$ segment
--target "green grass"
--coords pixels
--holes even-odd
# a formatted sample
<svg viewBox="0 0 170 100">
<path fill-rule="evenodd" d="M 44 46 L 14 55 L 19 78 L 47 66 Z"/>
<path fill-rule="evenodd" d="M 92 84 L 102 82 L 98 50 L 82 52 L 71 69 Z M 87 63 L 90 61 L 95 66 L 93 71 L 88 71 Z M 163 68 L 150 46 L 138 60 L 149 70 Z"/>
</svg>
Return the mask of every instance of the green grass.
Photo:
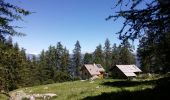
<svg viewBox="0 0 170 100">
<path fill-rule="evenodd" d="M 0 94 L 0 100 L 8 100 L 8 97 L 6 95 L 2 94 Z"/>
<path fill-rule="evenodd" d="M 93 84 L 91 81 L 78 81 L 68 82 L 52 84 L 37 86 L 24 88 L 18 89 L 12 92 L 20 91 L 21 90 L 29 94 L 33 94 L 37 93 L 41 94 L 46 93 L 53 93 L 57 94 L 57 97 L 56 97 L 51 100 L 75 100 L 84 99 L 84 98 L 96 96 L 101 95 L 104 93 L 117 92 L 119 92 L 123 90 L 132 91 L 144 90 L 149 88 L 150 89 L 154 87 L 155 86 L 153 82 L 143 81 L 137 81 L 139 80 L 133 81 L 120 80 L 108 79 L 105 79 L 101 80 L 94 80 Z"/>
<path fill-rule="evenodd" d="M 155 80 L 143 81 L 126 81 L 114 82 L 110 83 L 108 82 L 104 84 L 113 87 L 125 87 L 129 86 L 131 87 L 132 91 L 127 89 L 122 89 L 121 91 L 115 92 L 106 92 L 96 96 L 89 96 L 85 98 L 82 99 L 85 100 L 123 100 L 127 99 L 134 100 L 168 100 L 168 98 L 170 98 L 169 92 L 170 94 L 170 77 L 166 77 Z M 143 88 L 147 85 L 151 85 L 154 87 L 150 88 Z M 138 84 L 138 89 L 135 89 L 132 87 L 131 86 L 137 86 Z"/>
</svg>

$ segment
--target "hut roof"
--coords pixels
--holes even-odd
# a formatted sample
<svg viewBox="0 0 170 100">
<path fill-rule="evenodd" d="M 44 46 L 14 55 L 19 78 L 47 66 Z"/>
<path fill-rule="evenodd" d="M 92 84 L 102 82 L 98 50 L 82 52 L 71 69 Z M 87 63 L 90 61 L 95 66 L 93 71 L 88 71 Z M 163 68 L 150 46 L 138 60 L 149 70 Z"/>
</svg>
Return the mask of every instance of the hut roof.
<svg viewBox="0 0 170 100">
<path fill-rule="evenodd" d="M 116 65 L 116 67 L 117 67 L 128 77 L 132 76 L 136 76 L 135 72 L 143 72 L 135 65 Z"/>
<path fill-rule="evenodd" d="M 85 67 L 92 76 L 95 75 L 100 75 L 101 73 L 99 72 L 104 72 L 105 71 L 101 65 L 99 64 L 84 64 Z"/>
</svg>

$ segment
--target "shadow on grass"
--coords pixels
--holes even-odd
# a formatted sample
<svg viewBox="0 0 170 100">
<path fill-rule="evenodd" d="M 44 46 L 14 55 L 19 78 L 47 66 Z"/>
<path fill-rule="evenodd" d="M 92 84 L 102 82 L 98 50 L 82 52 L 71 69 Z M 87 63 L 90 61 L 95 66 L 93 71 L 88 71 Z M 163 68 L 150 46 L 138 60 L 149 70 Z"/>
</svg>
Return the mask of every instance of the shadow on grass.
<svg viewBox="0 0 170 100">
<path fill-rule="evenodd" d="M 100 85 L 102 85 L 114 87 L 131 87 L 141 85 L 147 85 L 154 84 L 157 82 L 155 80 L 151 80 L 149 81 L 119 81 L 109 82 L 105 82 Z"/>
<path fill-rule="evenodd" d="M 152 89 L 148 89 L 136 91 L 130 91 L 124 90 L 117 92 L 103 93 L 100 95 L 87 97 L 82 100 L 126 100 L 124 99 L 133 100 L 146 100 L 150 99 L 155 100 L 168 100 L 169 97 L 170 99 L 170 77 L 165 77 L 167 78 L 164 78 L 157 80 L 155 84 L 157 85 Z M 133 83 L 132 83 L 133 85 L 137 85 Z M 130 84 L 131 84 L 131 83 L 127 83 Z M 121 84 L 120 86 L 122 86 Z"/>
</svg>

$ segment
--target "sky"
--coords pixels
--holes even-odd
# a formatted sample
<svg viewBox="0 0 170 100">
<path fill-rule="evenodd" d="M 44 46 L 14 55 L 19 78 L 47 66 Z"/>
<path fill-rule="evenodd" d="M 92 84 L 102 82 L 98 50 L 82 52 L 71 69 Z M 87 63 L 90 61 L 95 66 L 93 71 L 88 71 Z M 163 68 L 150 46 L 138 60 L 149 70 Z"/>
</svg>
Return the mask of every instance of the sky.
<svg viewBox="0 0 170 100">
<path fill-rule="evenodd" d="M 17 29 L 18 31 L 26 33 L 27 35 L 23 37 L 19 37 L 15 36 L 13 40 L 18 43 L 20 47 L 24 47 L 26 49 L 26 53 L 33 54 L 39 54 L 43 49 L 47 50 L 50 45 L 55 46 L 56 46 L 57 42 L 60 42 L 69 49 L 70 53 L 72 53 L 72 51 L 77 40 L 79 40 L 81 47 L 82 54 L 83 53 L 90 52 L 94 51 L 97 45 L 102 44 L 104 47 L 104 43 L 107 37 L 110 41 L 112 45 L 114 43 L 118 44 L 121 42 L 118 38 L 118 34 L 114 34 L 117 32 L 121 29 L 123 21 L 125 20 L 121 19 L 115 22 L 112 20 L 107 21 L 105 20 L 109 15 L 113 15 L 115 11 L 116 10 L 112 9 L 114 5 L 114 0 L 6 0 L 13 4 L 17 5 L 32 12 L 35 12 L 30 15 L 25 17 L 23 17 L 24 21 L 20 21 L 14 22 L 14 24 L 23 27 L 19 29 Z"/>
</svg>

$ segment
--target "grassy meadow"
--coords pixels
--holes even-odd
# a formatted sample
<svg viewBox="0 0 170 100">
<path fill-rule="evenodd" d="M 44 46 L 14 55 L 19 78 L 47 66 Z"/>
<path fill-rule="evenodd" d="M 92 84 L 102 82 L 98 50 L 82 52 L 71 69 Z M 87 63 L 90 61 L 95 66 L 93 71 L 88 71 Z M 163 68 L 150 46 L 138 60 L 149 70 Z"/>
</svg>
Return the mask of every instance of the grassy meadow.
<svg viewBox="0 0 170 100">
<path fill-rule="evenodd" d="M 98 100 L 96 99 L 105 100 L 111 100 L 113 99 L 120 100 L 128 98 L 133 100 L 138 99 L 145 99 L 150 98 L 150 99 L 154 98 L 157 100 L 159 100 L 161 98 L 170 97 L 168 93 L 169 93 L 170 85 L 169 87 L 170 81 L 170 77 L 163 77 L 165 78 L 147 79 L 137 79 L 133 80 L 113 79 L 106 79 L 90 81 L 91 80 L 80 81 L 82 80 L 67 82 L 59 83 L 44 85 L 37 86 L 31 87 L 21 88 L 10 92 L 11 95 L 11 93 L 15 93 L 18 91 L 24 91 L 24 93 L 29 94 L 36 94 L 53 93 L 57 95 L 57 96 L 50 99 L 51 100 Z M 4 100 L 8 98 L 3 95 L 0 95 L 0 100 Z M 36 99 L 39 100 L 44 100 L 42 99 Z"/>
<path fill-rule="evenodd" d="M 135 91 L 147 89 L 149 88 L 150 89 L 154 87 L 156 85 L 152 83 L 153 82 L 149 83 L 150 81 L 145 82 L 135 81 L 118 80 L 108 79 L 102 79 L 104 80 L 86 81 L 78 81 L 68 82 L 60 83 L 45 85 L 38 86 L 25 88 L 19 89 L 11 92 L 21 91 L 21 90 L 27 93 L 28 94 L 38 94 L 49 93 L 53 93 L 57 94 L 57 97 L 56 97 L 51 100 L 72 100 L 87 99 L 91 99 L 86 97 L 94 97 L 100 95 L 101 95 L 104 93 L 108 93 L 115 92 L 115 93 L 119 92 L 123 90 L 130 91 Z"/>
</svg>

